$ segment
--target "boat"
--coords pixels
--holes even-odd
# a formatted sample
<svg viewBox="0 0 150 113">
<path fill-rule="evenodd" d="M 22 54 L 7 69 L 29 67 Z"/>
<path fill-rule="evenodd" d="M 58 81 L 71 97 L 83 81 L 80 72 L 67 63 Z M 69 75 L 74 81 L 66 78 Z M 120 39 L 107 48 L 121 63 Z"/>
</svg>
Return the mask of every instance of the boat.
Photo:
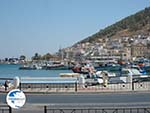
<svg viewBox="0 0 150 113">
<path fill-rule="evenodd" d="M 120 70 L 121 66 L 118 64 L 107 64 L 105 65 L 97 66 L 93 67 L 98 71 L 100 71 L 107 70 L 105 71 L 115 72 Z"/>
<path fill-rule="evenodd" d="M 140 68 L 145 70 L 147 74 L 150 74 L 150 59 L 145 59 L 141 58 L 143 59 L 139 59 L 133 62 L 138 65 Z"/>
<path fill-rule="evenodd" d="M 146 66 L 142 67 L 147 71 L 145 72 L 149 72 L 150 74 L 150 66 Z"/>
<path fill-rule="evenodd" d="M 50 64 L 52 65 L 47 65 L 42 67 L 42 69 L 49 70 L 66 70 L 71 69 L 69 67 L 64 65 L 65 64 Z"/>
<path fill-rule="evenodd" d="M 38 70 L 43 68 L 37 64 L 26 64 L 28 65 L 23 65 L 20 67 L 18 68 L 21 70 Z"/>
<path fill-rule="evenodd" d="M 130 83 L 139 81 L 143 79 L 147 79 L 148 81 L 149 77 L 148 75 L 142 75 L 138 69 L 128 68 L 122 68 L 121 73 L 122 74 L 115 76 L 117 77 L 110 77 L 109 82 L 110 83 Z"/>
<path fill-rule="evenodd" d="M 97 71 L 96 74 L 98 77 L 103 77 L 103 74 L 105 74 L 109 77 L 116 77 L 117 75 L 115 73 L 106 71 Z"/>
<path fill-rule="evenodd" d="M 37 69 L 33 66 L 28 65 L 24 65 L 18 68 L 21 70 L 34 70 Z"/>
<path fill-rule="evenodd" d="M 76 66 L 72 68 L 72 70 L 74 73 L 87 74 L 96 72 L 95 68 L 90 64 L 87 64 L 83 66 L 81 65 L 76 65 Z"/>
<path fill-rule="evenodd" d="M 60 77 L 80 77 L 80 74 L 78 73 L 60 73 Z"/>
<path fill-rule="evenodd" d="M 86 74 L 90 73 L 89 72 L 88 70 L 82 70 L 82 67 L 74 67 L 73 69 L 72 67 L 72 71 L 75 73 Z"/>
<path fill-rule="evenodd" d="M 145 69 L 137 65 L 132 65 L 131 68 L 133 69 L 137 69 L 142 75 L 146 75 L 147 74 Z"/>
</svg>

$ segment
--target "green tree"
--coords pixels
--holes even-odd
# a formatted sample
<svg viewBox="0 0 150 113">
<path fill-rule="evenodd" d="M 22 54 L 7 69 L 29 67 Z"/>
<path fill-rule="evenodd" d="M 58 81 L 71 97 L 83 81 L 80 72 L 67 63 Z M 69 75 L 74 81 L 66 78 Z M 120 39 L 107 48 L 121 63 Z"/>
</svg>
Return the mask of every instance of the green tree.
<svg viewBox="0 0 150 113">
<path fill-rule="evenodd" d="M 39 53 L 34 53 L 36 54 L 32 57 L 32 60 L 41 60 L 41 55 L 37 54 Z"/>
<path fill-rule="evenodd" d="M 42 56 L 42 59 L 45 60 L 49 61 L 52 57 L 53 59 L 53 57 L 54 56 L 49 53 L 45 54 L 47 55 Z"/>
<path fill-rule="evenodd" d="M 21 55 L 20 58 L 20 60 L 26 60 L 26 56 L 25 55 Z"/>
</svg>

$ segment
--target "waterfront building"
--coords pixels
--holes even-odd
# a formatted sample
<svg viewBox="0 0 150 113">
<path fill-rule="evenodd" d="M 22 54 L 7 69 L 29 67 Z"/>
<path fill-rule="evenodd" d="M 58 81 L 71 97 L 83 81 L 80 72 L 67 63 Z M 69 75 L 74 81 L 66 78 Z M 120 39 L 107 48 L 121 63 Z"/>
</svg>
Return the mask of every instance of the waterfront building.
<svg viewBox="0 0 150 113">
<path fill-rule="evenodd" d="M 147 53 L 147 45 L 144 44 L 140 42 L 138 43 L 136 43 L 132 44 L 131 49 L 131 53 L 132 57 L 137 57 L 135 58 L 140 57 L 145 57 Z"/>
</svg>

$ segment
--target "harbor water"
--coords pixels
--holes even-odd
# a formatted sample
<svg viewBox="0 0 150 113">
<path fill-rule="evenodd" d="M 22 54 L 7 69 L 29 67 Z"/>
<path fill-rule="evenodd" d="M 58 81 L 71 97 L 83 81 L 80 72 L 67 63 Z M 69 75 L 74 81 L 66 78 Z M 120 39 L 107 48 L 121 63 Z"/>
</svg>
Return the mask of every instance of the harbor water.
<svg viewBox="0 0 150 113">
<path fill-rule="evenodd" d="M 19 67 L 22 65 L 16 65 L 0 64 L 0 77 L 6 77 L 10 78 L 18 76 L 19 77 L 58 77 L 60 73 L 67 73 L 71 72 L 72 74 L 72 71 L 70 70 L 19 70 Z"/>
<path fill-rule="evenodd" d="M 21 70 L 18 68 L 22 65 L 17 64 L 13 65 L 14 64 L 0 64 L 0 77 L 6 77 L 10 78 L 18 76 L 19 77 L 59 77 L 60 75 L 60 73 L 73 73 L 73 71 L 71 70 Z M 102 71 L 104 71 L 105 70 L 116 73 L 117 74 L 120 72 L 113 69 L 115 68 L 110 69 L 107 67 L 104 68 L 99 69 Z M 147 75 L 150 75 L 150 72 L 147 72 Z"/>
</svg>

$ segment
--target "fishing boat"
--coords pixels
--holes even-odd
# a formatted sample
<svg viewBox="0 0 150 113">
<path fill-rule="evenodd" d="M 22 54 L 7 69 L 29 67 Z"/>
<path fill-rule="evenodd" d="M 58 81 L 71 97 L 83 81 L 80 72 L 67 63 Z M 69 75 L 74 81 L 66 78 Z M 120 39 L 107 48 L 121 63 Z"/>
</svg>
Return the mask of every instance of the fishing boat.
<svg viewBox="0 0 150 113">
<path fill-rule="evenodd" d="M 42 67 L 42 69 L 49 70 L 66 70 L 71 69 L 69 67 L 63 64 L 50 64 L 52 65 L 47 65 Z"/>
<path fill-rule="evenodd" d="M 75 73 L 86 74 L 92 73 L 96 71 L 94 67 L 92 65 L 86 64 L 88 65 L 80 66 L 82 65 L 76 65 L 73 69 L 72 67 L 72 71 Z"/>
<path fill-rule="evenodd" d="M 18 68 L 21 70 L 33 70 L 42 69 L 42 67 L 36 64 L 26 64 L 28 65 L 23 65 L 20 67 Z"/>
</svg>

